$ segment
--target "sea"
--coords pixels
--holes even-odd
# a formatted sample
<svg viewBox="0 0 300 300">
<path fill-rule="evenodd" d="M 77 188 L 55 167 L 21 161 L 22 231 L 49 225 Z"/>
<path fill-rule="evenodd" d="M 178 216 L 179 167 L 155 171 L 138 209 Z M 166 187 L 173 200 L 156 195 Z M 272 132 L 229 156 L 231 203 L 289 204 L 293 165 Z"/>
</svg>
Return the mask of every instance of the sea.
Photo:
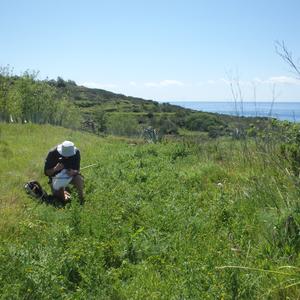
<svg viewBox="0 0 300 300">
<path fill-rule="evenodd" d="M 199 111 L 210 112 L 237 116 L 254 117 L 256 116 L 261 117 L 271 117 L 276 118 L 280 120 L 286 120 L 292 122 L 300 122 L 300 99 L 299 102 L 262 102 L 258 101 L 254 102 L 226 102 L 192 101 L 184 101 L 168 102 L 171 104 L 177 105 Z"/>
</svg>

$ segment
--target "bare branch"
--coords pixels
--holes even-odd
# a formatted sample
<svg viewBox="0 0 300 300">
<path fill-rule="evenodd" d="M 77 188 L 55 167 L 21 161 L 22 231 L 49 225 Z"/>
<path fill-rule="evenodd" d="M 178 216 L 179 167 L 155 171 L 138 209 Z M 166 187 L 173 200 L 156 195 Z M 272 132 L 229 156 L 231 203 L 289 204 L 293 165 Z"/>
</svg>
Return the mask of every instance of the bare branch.
<svg viewBox="0 0 300 300">
<path fill-rule="evenodd" d="M 298 78 L 300 78 L 300 66 L 295 63 L 293 58 L 292 56 L 292 52 L 289 51 L 286 46 L 283 40 L 282 42 L 276 41 L 275 44 L 275 49 L 277 54 L 290 66 Z"/>
<path fill-rule="evenodd" d="M 235 85 L 236 81 L 233 77 L 231 72 L 225 72 L 227 73 L 227 77 L 228 79 L 231 92 L 234 102 L 235 106 L 235 111 L 237 116 L 239 116 L 239 111 L 237 106 L 238 98 L 238 90 L 237 90 Z"/>
<path fill-rule="evenodd" d="M 253 80 L 252 84 L 253 88 L 253 94 L 255 113 L 256 118 L 257 116 L 257 102 L 256 104 L 257 100 L 257 89 L 256 84 Z"/>
</svg>

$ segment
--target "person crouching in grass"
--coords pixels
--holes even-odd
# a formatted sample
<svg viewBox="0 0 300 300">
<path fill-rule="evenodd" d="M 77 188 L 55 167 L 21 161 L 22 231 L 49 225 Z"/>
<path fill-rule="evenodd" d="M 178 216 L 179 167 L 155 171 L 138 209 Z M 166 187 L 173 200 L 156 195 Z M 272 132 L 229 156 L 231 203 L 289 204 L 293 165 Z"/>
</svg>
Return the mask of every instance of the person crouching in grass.
<svg viewBox="0 0 300 300">
<path fill-rule="evenodd" d="M 81 158 L 79 149 L 75 147 L 73 142 L 69 141 L 64 141 L 64 142 L 51 149 L 48 154 L 45 161 L 44 170 L 45 175 L 49 177 L 49 181 L 52 190 L 53 196 L 64 202 L 69 200 L 69 194 L 64 190 L 69 183 L 73 185 L 77 190 L 81 206 L 84 202 L 83 189 L 84 185 L 84 181 L 82 176 L 80 173 L 80 162 Z"/>
</svg>

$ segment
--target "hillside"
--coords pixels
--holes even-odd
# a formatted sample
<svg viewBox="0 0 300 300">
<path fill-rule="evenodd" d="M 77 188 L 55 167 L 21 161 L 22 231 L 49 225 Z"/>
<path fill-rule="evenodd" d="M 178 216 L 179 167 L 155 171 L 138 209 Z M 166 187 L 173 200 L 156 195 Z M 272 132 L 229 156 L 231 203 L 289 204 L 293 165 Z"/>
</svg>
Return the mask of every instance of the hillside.
<svg viewBox="0 0 300 300">
<path fill-rule="evenodd" d="M 89 88 L 82 86 L 77 85 L 74 81 L 65 81 L 59 77 L 57 81 L 48 81 L 48 85 L 49 84 L 57 88 L 59 93 L 63 95 L 67 94 L 74 103 L 88 112 L 93 108 L 100 106 L 104 110 L 108 112 L 142 112 L 146 113 L 153 112 L 166 112 L 187 111 L 191 111 L 179 106 L 173 105 L 166 103 L 160 103 L 156 101 L 150 100 L 146 100 L 141 98 L 128 96 L 122 94 L 118 94 L 108 91 L 101 89 Z"/>
<path fill-rule="evenodd" d="M 64 81 L 61 77 L 56 80 L 49 81 L 48 84 L 56 87 L 60 96 L 67 95 L 76 106 L 80 108 L 85 120 L 90 120 L 93 128 L 86 126 L 92 131 L 98 131 L 94 128 L 103 128 L 103 124 L 98 124 L 103 122 L 103 117 L 105 114 L 107 124 L 116 117 L 121 120 L 120 127 L 126 127 L 126 122 L 124 119 L 131 121 L 133 127 L 135 126 L 140 131 L 148 126 L 155 128 L 163 134 L 180 134 L 187 131 L 192 132 L 203 132 L 208 133 L 210 137 L 215 137 L 225 135 L 229 135 L 238 128 L 241 131 L 246 131 L 255 127 L 258 131 L 265 127 L 268 122 L 268 118 L 247 117 L 249 118 L 242 117 L 195 111 L 191 109 L 187 109 L 180 106 L 167 103 L 160 103 L 156 101 L 150 100 L 113 93 L 105 90 L 88 88 L 83 86 L 79 86 L 73 81 Z M 132 129 L 129 127 L 128 134 L 124 134 L 120 129 L 115 130 L 118 135 L 132 135 Z"/>
<path fill-rule="evenodd" d="M 299 283 L 299 181 L 290 161 L 283 157 L 279 142 L 260 140 L 235 140 L 223 139 L 184 143 L 172 141 L 154 144 L 146 144 L 141 141 L 110 137 L 100 138 L 94 135 L 46 125 L 0 123 L 0 175 L 1 179 L 0 258 L 0 289 L 1 299 L 298 299 L 300 294 Z M 86 205 L 80 208 L 75 197 L 70 205 L 60 209 L 37 202 L 26 195 L 22 184 L 31 179 L 37 179 L 49 191 L 46 180 L 42 173 L 44 158 L 50 148 L 66 139 L 74 141 L 82 153 L 82 166 L 99 163 L 97 167 L 82 171 L 85 177 Z"/>
<path fill-rule="evenodd" d="M 270 121 L 265 118 L 247 118 L 194 111 L 166 103 L 159 103 L 154 101 L 122 95 L 98 89 L 91 89 L 81 86 L 70 80 L 66 81 L 61 78 L 54 80 L 37 80 L 36 74 L 25 73 L 21 76 L 13 76 L 9 70 L 0 69 L 0 121 L 23 123 L 29 122 L 41 124 L 49 124 L 88 131 L 100 135 L 110 135 L 138 137 L 143 135 L 146 129 L 151 128 L 156 131 L 159 139 L 166 135 L 181 136 L 201 136 L 213 138 L 232 135 L 238 131 L 241 136 L 247 135 L 249 131 L 256 133 L 265 128 Z"/>
</svg>

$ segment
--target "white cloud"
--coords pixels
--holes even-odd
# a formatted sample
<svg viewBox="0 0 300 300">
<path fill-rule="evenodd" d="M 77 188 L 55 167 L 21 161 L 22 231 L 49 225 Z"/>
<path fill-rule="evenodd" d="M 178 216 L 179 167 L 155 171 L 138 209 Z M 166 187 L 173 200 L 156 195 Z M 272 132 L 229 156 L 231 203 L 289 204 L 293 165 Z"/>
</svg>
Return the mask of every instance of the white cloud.
<svg viewBox="0 0 300 300">
<path fill-rule="evenodd" d="M 300 80 L 297 79 L 293 77 L 283 76 L 273 76 L 266 79 L 262 79 L 258 77 L 256 77 L 251 80 L 238 80 L 239 84 L 245 86 L 253 86 L 253 84 L 268 84 L 266 85 L 273 84 L 283 84 L 300 85 Z M 223 83 L 230 84 L 231 82 L 232 81 L 222 78 L 221 80 Z M 234 80 L 233 79 L 232 83 L 235 84 L 238 82 Z"/>
<path fill-rule="evenodd" d="M 293 77 L 283 76 L 273 76 L 275 77 L 271 77 L 266 81 L 273 84 L 285 84 L 300 85 L 300 80 Z"/>
<path fill-rule="evenodd" d="M 216 83 L 216 81 L 214 80 L 207 80 L 207 82 L 206 83 L 210 85 L 212 85 Z"/>
<path fill-rule="evenodd" d="M 128 84 L 131 86 L 137 86 L 137 83 L 134 81 L 132 81 Z"/>
<path fill-rule="evenodd" d="M 89 88 L 107 89 L 113 89 L 117 87 L 117 85 L 112 83 L 105 83 L 89 82 L 85 82 L 80 85 L 82 85 Z"/>
<path fill-rule="evenodd" d="M 163 80 L 159 82 L 149 82 L 145 83 L 145 86 L 148 87 L 158 87 L 175 86 L 184 86 L 184 83 L 180 81 L 176 80 Z"/>
<path fill-rule="evenodd" d="M 259 84 L 264 83 L 264 80 L 260 79 L 262 78 L 256 77 L 253 79 L 253 83 L 255 84 Z"/>
<path fill-rule="evenodd" d="M 228 85 L 229 83 L 230 85 L 230 80 L 229 80 L 225 78 L 221 78 L 220 81 L 222 83 L 224 83 Z"/>
<path fill-rule="evenodd" d="M 185 84 L 180 81 L 174 80 L 164 80 L 160 82 L 160 85 L 165 86 L 175 85 L 176 86 L 182 86 Z"/>
<path fill-rule="evenodd" d="M 156 87 L 160 85 L 157 83 L 152 82 L 148 82 L 144 84 L 146 85 L 144 86 L 149 87 Z"/>
</svg>

